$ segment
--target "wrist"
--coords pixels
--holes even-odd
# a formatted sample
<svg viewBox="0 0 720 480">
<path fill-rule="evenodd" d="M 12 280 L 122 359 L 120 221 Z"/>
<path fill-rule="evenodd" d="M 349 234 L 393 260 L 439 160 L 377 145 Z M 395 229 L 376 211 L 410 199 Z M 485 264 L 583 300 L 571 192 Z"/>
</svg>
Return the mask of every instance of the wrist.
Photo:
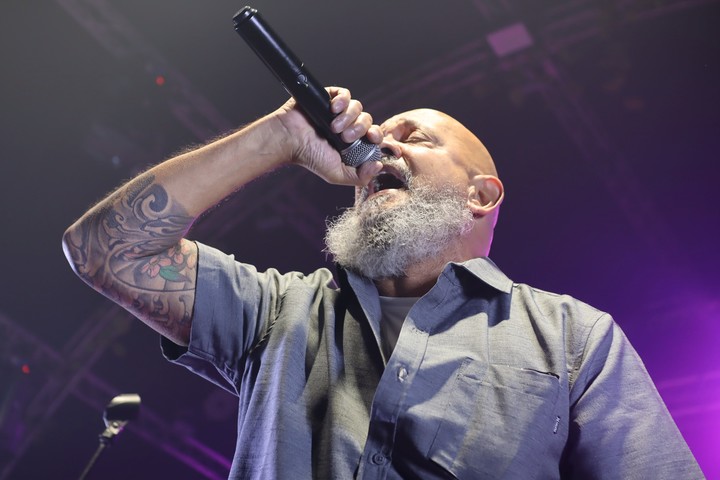
<svg viewBox="0 0 720 480">
<path fill-rule="evenodd" d="M 260 118 L 237 131 L 232 136 L 236 145 L 243 152 L 235 152 L 249 161 L 253 159 L 267 167 L 271 170 L 290 163 L 292 159 L 293 146 L 290 133 L 275 112 Z"/>
<path fill-rule="evenodd" d="M 266 117 L 272 134 L 271 140 L 282 153 L 283 158 L 286 163 L 298 164 L 302 164 L 303 152 L 312 141 L 316 135 L 315 131 L 309 123 L 305 116 L 294 106 L 294 99 L 290 101 L 271 114 Z"/>
</svg>

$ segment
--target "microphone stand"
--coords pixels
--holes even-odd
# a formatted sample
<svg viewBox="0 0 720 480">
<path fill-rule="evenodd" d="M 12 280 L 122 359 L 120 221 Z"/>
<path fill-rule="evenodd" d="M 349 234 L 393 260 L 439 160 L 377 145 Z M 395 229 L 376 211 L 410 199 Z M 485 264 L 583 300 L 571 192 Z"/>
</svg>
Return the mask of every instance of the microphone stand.
<svg viewBox="0 0 720 480">
<path fill-rule="evenodd" d="M 141 400 L 139 395 L 135 394 L 123 394 L 113 398 L 104 411 L 103 418 L 106 428 L 99 436 L 99 443 L 98 447 L 83 471 L 78 480 L 85 480 L 88 474 L 101 454 L 108 445 L 111 445 L 117 435 L 122 431 L 129 421 L 136 418 L 139 412 Z"/>
</svg>

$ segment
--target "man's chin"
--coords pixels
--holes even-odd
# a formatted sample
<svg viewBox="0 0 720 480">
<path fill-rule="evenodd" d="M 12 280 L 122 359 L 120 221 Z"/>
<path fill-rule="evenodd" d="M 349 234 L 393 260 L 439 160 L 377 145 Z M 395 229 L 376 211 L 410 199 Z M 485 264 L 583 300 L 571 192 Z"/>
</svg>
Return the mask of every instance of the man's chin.
<svg viewBox="0 0 720 480">
<path fill-rule="evenodd" d="M 385 208 L 399 204 L 402 200 L 402 199 L 407 197 L 407 191 L 398 189 L 386 189 L 373 194 L 366 199 L 358 206 L 358 210 L 364 213 L 379 208 Z"/>
<path fill-rule="evenodd" d="M 385 255 L 381 252 L 375 252 L 371 254 L 360 255 L 355 259 L 360 261 L 355 264 L 341 266 L 372 280 L 380 280 L 388 278 L 404 276 L 405 267 L 408 263 L 407 252 L 403 253 L 402 258 L 399 258 L 397 254 L 389 256 Z"/>
</svg>

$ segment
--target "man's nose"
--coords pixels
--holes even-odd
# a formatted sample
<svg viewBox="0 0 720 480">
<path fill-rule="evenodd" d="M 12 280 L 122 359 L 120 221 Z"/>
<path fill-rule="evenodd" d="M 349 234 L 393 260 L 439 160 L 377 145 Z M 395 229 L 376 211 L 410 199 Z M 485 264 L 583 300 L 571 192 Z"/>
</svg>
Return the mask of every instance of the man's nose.
<svg viewBox="0 0 720 480">
<path fill-rule="evenodd" d="M 384 156 L 392 156 L 396 158 L 402 158 L 402 150 L 399 143 L 393 138 L 389 135 L 383 139 L 380 145 L 381 151 Z"/>
</svg>

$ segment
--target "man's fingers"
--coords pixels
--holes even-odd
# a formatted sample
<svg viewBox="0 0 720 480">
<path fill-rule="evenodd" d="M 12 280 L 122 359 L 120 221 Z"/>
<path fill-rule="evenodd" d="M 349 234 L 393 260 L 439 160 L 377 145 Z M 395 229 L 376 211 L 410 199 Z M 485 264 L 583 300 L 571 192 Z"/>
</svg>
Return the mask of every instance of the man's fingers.
<svg viewBox="0 0 720 480">
<path fill-rule="evenodd" d="M 351 97 L 350 92 L 348 89 L 340 87 L 336 87 L 327 87 L 327 90 L 331 97 L 331 112 L 335 114 L 339 114 L 344 111 L 347 107 L 350 101 Z"/>
<path fill-rule="evenodd" d="M 383 135 L 382 131 L 378 125 L 371 125 L 366 134 L 368 140 L 373 143 L 377 144 L 381 143 L 383 139 Z"/>
<path fill-rule="evenodd" d="M 349 90 L 341 87 L 328 87 L 327 89 L 331 97 L 331 111 L 336 115 L 330 125 L 331 129 L 334 133 L 339 134 L 342 140 L 347 143 L 351 143 L 367 134 L 370 134 L 369 138 L 372 143 L 380 143 L 382 140 L 382 135 L 378 127 L 373 125 L 373 120 L 371 115 L 364 111 L 362 103 L 358 100 L 352 98 Z"/>
<path fill-rule="evenodd" d="M 372 125 L 372 116 L 366 112 L 362 112 L 355 120 L 353 123 L 342 131 L 341 136 L 342 140 L 347 143 L 351 143 L 365 135 L 368 130 Z"/>
<path fill-rule="evenodd" d="M 356 171 L 359 181 L 358 186 L 364 186 L 368 184 L 372 179 L 376 175 L 380 172 L 383 166 L 381 162 L 377 161 L 367 161 L 357 167 Z"/>
<path fill-rule="evenodd" d="M 363 111 L 362 104 L 357 100 L 351 98 L 346 108 L 337 115 L 333 120 L 331 124 L 331 127 L 334 132 L 339 134 L 344 130 L 352 125 L 358 117 Z"/>
</svg>

